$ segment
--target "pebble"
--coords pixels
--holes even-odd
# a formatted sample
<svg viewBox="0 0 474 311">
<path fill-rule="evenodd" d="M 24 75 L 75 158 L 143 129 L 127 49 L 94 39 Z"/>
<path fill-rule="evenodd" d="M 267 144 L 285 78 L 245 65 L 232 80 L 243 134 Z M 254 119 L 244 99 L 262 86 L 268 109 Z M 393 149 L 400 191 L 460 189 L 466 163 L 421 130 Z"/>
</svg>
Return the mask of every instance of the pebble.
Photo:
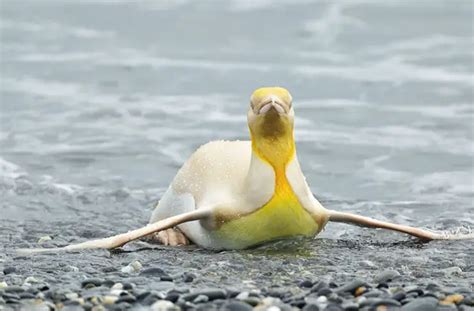
<svg viewBox="0 0 474 311">
<path fill-rule="evenodd" d="M 53 239 L 49 236 L 43 236 L 39 238 L 37 242 L 38 244 L 42 244 L 48 241 L 50 241 Z"/>
<path fill-rule="evenodd" d="M 8 287 L 8 285 L 5 281 L 1 281 L 3 282 L 0 282 L 0 289 L 4 289 L 4 288 Z"/>
<path fill-rule="evenodd" d="M 390 282 L 400 277 L 400 273 L 398 271 L 390 269 L 387 269 L 378 274 L 374 277 L 374 282 L 377 283 L 385 283 Z"/>
<path fill-rule="evenodd" d="M 220 311 L 250 311 L 254 308 L 248 304 L 243 302 L 237 301 L 233 301 L 231 302 L 226 303 L 221 307 Z"/>
<path fill-rule="evenodd" d="M 126 273 L 130 273 L 139 272 L 142 268 L 143 267 L 141 263 L 138 261 L 133 261 L 128 265 L 122 268 L 121 271 L 121 272 Z"/>
<path fill-rule="evenodd" d="M 401 310 L 404 311 L 429 311 L 436 310 L 436 307 L 438 303 L 438 300 L 432 297 L 424 297 L 426 298 L 422 298 L 416 299 L 402 306 Z"/>
<path fill-rule="evenodd" d="M 7 275 L 17 272 L 17 271 L 16 267 L 5 267 L 3 270 L 4 275 Z"/>
<path fill-rule="evenodd" d="M 337 293 L 348 292 L 354 293 L 357 288 L 365 286 L 365 287 L 369 285 L 364 281 L 359 279 L 356 279 L 352 281 L 351 282 L 340 287 L 337 287 L 336 290 Z"/>
<path fill-rule="evenodd" d="M 444 274 L 449 277 L 456 276 L 461 276 L 463 273 L 462 269 L 459 267 L 455 266 L 453 267 L 447 268 L 443 270 Z"/>
<path fill-rule="evenodd" d="M 313 282 L 309 280 L 305 280 L 299 283 L 299 287 L 304 288 L 311 288 L 313 286 Z"/>
<path fill-rule="evenodd" d="M 179 307 L 178 307 L 173 303 L 169 301 L 165 300 L 158 300 L 150 307 L 152 311 L 170 311 L 179 310 Z"/>
<path fill-rule="evenodd" d="M 91 288 L 100 286 L 103 284 L 104 280 L 96 278 L 90 278 L 92 279 L 87 279 L 81 282 L 81 286 L 84 288 Z"/>
</svg>

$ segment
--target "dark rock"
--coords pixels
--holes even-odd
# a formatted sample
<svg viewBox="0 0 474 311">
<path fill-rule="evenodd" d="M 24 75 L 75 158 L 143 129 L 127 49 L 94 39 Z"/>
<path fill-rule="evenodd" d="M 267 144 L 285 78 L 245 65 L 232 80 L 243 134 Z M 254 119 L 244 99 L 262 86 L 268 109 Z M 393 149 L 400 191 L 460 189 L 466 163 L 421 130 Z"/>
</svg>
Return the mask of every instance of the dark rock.
<svg viewBox="0 0 474 311">
<path fill-rule="evenodd" d="M 343 307 L 341 305 L 335 304 L 330 304 L 323 310 L 328 311 L 344 311 Z"/>
<path fill-rule="evenodd" d="M 110 266 L 109 267 L 105 267 L 101 269 L 103 271 L 101 272 L 107 273 L 119 271 L 118 270 L 116 267 Z"/>
<path fill-rule="evenodd" d="M 129 291 L 127 290 L 131 290 L 136 286 L 133 283 L 125 282 L 127 283 L 123 283 L 123 289 Z"/>
<path fill-rule="evenodd" d="M 384 292 L 381 291 L 377 289 L 373 289 L 366 292 L 361 296 L 363 296 L 367 298 L 378 298 L 384 296 Z"/>
<path fill-rule="evenodd" d="M 116 302 L 116 304 L 119 304 L 123 302 L 130 303 L 135 303 L 137 301 L 136 297 L 130 294 L 124 294 L 126 295 L 121 295 Z"/>
<path fill-rule="evenodd" d="M 422 296 L 424 293 L 423 289 L 419 288 L 415 288 L 413 289 L 407 290 L 407 296 L 408 296 L 413 293 L 416 293 L 418 297 L 419 296 Z"/>
<path fill-rule="evenodd" d="M 104 281 L 104 280 L 96 278 L 90 278 L 92 279 L 87 279 L 81 282 L 81 287 L 84 288 L 89 288 L 101 286 Z"/>
<path fill-rule="evenodd" d="M 319 281 L 318 283 L 314 285 L 311 289 L 311 292 L 317 292 L 322 289 L 325 288 L 329 288 L 329 284 L 327 284 L 327 283 L 323 281 Z"/>
<path fill-rule="evenodd" d="M 298 287 L 305 288 L 311 288 L 313 286 L 313 282 L 309 280 L 305 280 L 303 281 L 298 284 L 300 286 Z"/>
<path fill-rule="evenodd" d="M 148 306 L 149 306 L 153 304 L 157 301 L 163 299 L 156 293 L 151 293 L 145 297 L 141 300 L 141 304 Z M 169 300 L 174 303 L 177 299 L 174 301 Z M 165 299 L 168 300 L 170 299 Z M 138 300 L 138 297 L 137 298 Z"/>
<path fill-rule="evenodd" d="M 314 304 L 308 304 L 302 308 L 302 311 L 319 311 L 320 309 L 318 305 Z"/>
<path fill-rule="evenodd" d="M 6 275 L 11 274 L 17 272 L 17 271 L 16 267 L 6 267 L 3 269 L 3 273 Z"/>
<path fill-rule="evenodd" d="M 401 301 L 406 298 L 406 293 L 403 291 L 399 291 L 395 293 L 394 293 L 391 298 L 398 301 Z"/>
<path fill-rule="evenodd" d="M 424 297 L 426 298 L 422 298 L 416 299 L 404 305 L 401 309 L 403 311 L 429 311 L 436 310 L 436 308 L 438 304 L 438 300 L 434 298 L 430 297 Z"/>
<path fill-rule="evenodd" d="M 21 299 L 35 299 L 36 296 L 33 294 L 29 292 L 21 292 L 23 293 L 19 293 L 18 295 L 20 298 Z"/>
<path fill-rule="evenodd" d="M 169 292 L 168 292 L 165 298 L 165 300 L 171 301 L 171 302 L 175 303 L 178 299 L 180 296 L 180 294 L 176 292 L 171 291 Z"/>
<path fill-rule="evenodd" d="M 10 286 L 5 288 L 4 287 L 4 292 L 7 293 L 20 293 L 25 291 L 26 290 L 22 287 L 18 286 Z"/>
<path fill-rule="evenodd" d="M 350 301 L 345 303 L 344 303 L 341 305 L 345 311 L 358 311 L 359 309 L 359 305 L 357 303 Z"/>
<path fill-rule="evenodd" d="M 369 299 L 366 301 L 373 300 L 368 304 L 370 307 L 370 309 L 375 309 L 379 306 L 396 307 L 401 307 L 401 303 L 398 301 L 393 299 L 387 298 L 377 298 L 375 299 Z"/>
<path fill-rule="evenodd" d="M 183 276 L 183 280 L 186 284 L 187 283 L 193 282 L 196 277 L 196 275 L 192 273 L 186 272 L 184 272 L 182 278 Z"/>
<path fill-rule="evenodd" d="M 197 297 L 200 295 L 203 295 L 208 297 L 210 301 L 217 299 L 225 299 L 226 297 L 226 293 L 224 290 L 216 289 L 210 289 L 208 290 L 199 291 L 192 293 L 186 294 L 181 296 L 182 299 L 186 301 L 192 301 Z"/>
<path fill-rule="evenodd" d="M 152 267 L 150 268 L 144 269 L 140 272 L 140 276 L 151 276 L 160 277 L 161 280 L 163 280 L 163 277 L 167 279 L 168 280 L 172 280 L 172 279 L 165 271 L 158 267 Z"/>
<path fill-rule="evenodd" d="M 334 290 L 338 293 L 345 292 L 349 292 L 353 294 L 357 288 L 364 286 L 367 286 L 368 288 L 368 284 L 364 281 L 357 279 L 356 279 L 351 282 L 340 287 L 336 288 L 336 290 Z"/>
<path fill-rule="evenodd" d="M 3 293 L 2 296 L 5 301 L 9 300 L 10 299 L 16 300 L 20 300 L 20 299 L 19 295 L 18 295 L 14 293 Z"/>
<path fill-rule="evenodd" d="M 115 284 L 115 282 L 111 280 L 105 280 L 102 284 L 102 285 L 110 288 L 111 287 Z"/>
<path fill-rule="evenodd" d="M 306 305 L 306 303 L 304 299 L 305 298 L 298 298 L 300 299 L 296 299 L 289 301 L 289 303 L 290 305 L 298 308 L 301 308 Z"/>
<path fill-rule="evenodd" d="M 248 304 L 243 302 L 235 301 L 231 301 L 233 302 L 226 303 L 222 306 L 220 310 L 223 311 L 251 311 L 253 308 Z"/>
<path fill-rule="evenodd" d="M 260 299 L 257 297 L 253 297 L 251 296 L 247 298 L 242 300 L 244 302 L 250 305 L 251 306 L 256 306 L 260 303 Z"/>
<path fill-rule="evenodd" d="M 141 294 L 136 295 L 136 299 L 139 301 L 143 301 L 147 296 L 151 294 L 151 292 L 149 291 L 145 291 L 143 292 L 139 293 Z"/>
<path fill-rule="evenodd" d="M 269 296 L 273 297 L 282 298 L 288 293 L 287 289 L 279 287 L 274 287 L 276 288 L 271 288 L 267 290 L 266 294 Z"/>
<path fill-rule="evenodd" d="M 400 273 L 399 272 L 395 270 L 388 269 L 383 271 L 374 277 L 374 282 L 377 283 L 387 283 L 392 281 L 400 277 Z"/>
</svg>

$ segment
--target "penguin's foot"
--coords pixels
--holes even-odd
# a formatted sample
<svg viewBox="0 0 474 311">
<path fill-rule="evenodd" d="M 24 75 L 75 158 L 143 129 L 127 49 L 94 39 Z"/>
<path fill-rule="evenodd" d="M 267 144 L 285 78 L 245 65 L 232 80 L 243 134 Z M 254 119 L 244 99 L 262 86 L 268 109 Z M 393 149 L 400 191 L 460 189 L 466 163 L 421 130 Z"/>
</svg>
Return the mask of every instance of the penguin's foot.
<svg viewBox="0 0 474 311">
<path fill-rule="evenodd" d="M 147 238 L 148 242 L 172 246 L 185 245 L 189 245 L 190 243 L 189 239 L 185 235 L 180 229 L 176 228 L 171 228 L 149 235 Z"/>
</svg>

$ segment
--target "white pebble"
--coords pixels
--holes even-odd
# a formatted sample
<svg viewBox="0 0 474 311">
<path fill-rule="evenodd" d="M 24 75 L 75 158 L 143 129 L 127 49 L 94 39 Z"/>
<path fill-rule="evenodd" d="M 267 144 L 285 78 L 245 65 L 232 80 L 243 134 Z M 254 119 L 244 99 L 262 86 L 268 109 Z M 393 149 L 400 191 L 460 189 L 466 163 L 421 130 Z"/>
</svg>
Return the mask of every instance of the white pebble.
<svg viewBox="0 0 474 311">
<path fill-rule="evenodd" d="M 158 300 L 151 306 L 151 310 L 156 311 L 163 311 L 178 310 L 178 309 L 172 302 L 165 300 Z"/>
<path fill-rule="evenodd" d="M 142 268 L 143 267 L 139 261 L 133 261 L 133 262 L 126 266 L 121 269 L 121 272 L 125 273 L 129 273 L 136 272 L 140 271 Z"/>
<path fill-rule="evenodd" d="M 27 286 L 31 286 L 30 285 L 35 283 L 39 283 L 39 280 L 34 277 L 30 276 L 26 278 L 23 284 Z"/>
<path fill-rule="evenodd" d="M 116 283 L 110 288 L 113 289 L 117 289 L 122 290 L 123 288 L 123 284 L 121 283 Z"/>
<path fill-rule="evenodd" d="M 249 292 L 245 292 L 247 291 L 239 293 L 236 297 L 236 299 L 240 300 L 244 300 L 248 298 L 249 298 Z"/>
<path fill-rule="evenodd" d="M 38 243 L 38 244 L 42 244 L 46 242 L 47 241 L 49 241 L 53 239 L 49 236 L 43 236 L 39 238 Z"/>
<path fill-rule="evenodd" d="M 79 297 L 77 293 L 66 293 L 65 296 L 67 298 L 70 300 L 74 300 L 78 298 Z"/>
<path fill-rule="evenodd" d="M 8 287 L 8 284 L 4 281 L 2 282 L 0 282 L 0 289 Z"/>
<path fill-rule="evenodd" d="M 324 304 L 322 303 L 327 303 L 328 300 L 326 296 L 319 296 L 316 301 L 318 302 L 316 303 Z"/>
</svg>

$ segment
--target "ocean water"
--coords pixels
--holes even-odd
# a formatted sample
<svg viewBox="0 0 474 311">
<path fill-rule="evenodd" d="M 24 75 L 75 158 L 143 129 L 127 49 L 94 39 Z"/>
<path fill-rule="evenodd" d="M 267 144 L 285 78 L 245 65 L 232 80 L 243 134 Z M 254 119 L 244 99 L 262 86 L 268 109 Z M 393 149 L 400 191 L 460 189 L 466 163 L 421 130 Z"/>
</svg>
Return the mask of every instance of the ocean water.
<svg viewBox="0 0 474 311">
<path fill-rule="evenodd" d="M 259 263 L 265 271 L 283 259 L 302 266 L 284 266 L 282 274 L 289 278 L 314 273 L 345 279 L 355 275 L 370 275 L 388 266 L 400 270 L 408 281 L 435 278 L 441 282 L 471 286 L 474 278 L 473 241 L 420 244 L 405 235 L 330 223 L 317 240 L 278 247 L 272 245 L 248 251 L 215 253 L 188 248 L 184 249 L 162 248 L 113 256 L 104 251 L 61 256 L 41 255 L 38 260 L 14 257 L 14 247 L 34 247 L 40 236 L 51 235 L 55 246 L 122 232 L 146 224 L 151 211 L 184 161 L 198 146 L 214 139 L 248 139 L 246 112 L 251 92 L 257 87 L 279 85 L 293 92 L 296 121 L 297 152 L 305 174 L 314 194 L 327 208 L 355 213 L 404 224 L 441 230 L 474 228 L 474 104 L 474 6 L 470 0 L 448 1 L 289 1 L 115 1 L 99 0 L 77 1 L 45 0 L 41 1 L 0 1 L 0 266 L 17 262 L 29 273 L 52 282 L 62 282 L 41 268 L 55 266 L 57 275 L 64 272 L 61 260 L 83 268 L 67 280 L 83 278 L 105 264 L 120 266 L 136 258 L 146 263 L 157 262 L 175 272 L 186 268 L 185 259 L 194 255 L 197 269 L 204 269 L 209 262 L 224 262 L 228 269 L 225 282 L 220 274 L 208 277 L 205 284 L 236 283 L 241 277 L 256 278 L 255 271 L 235 268 Z M 454 275 L 442 272 L 454 265 L 463 271 Z M 262 277 L 255 283 L 278 282 L 275 278 Z M 241 287 L 254 286 L 249 281 Z"/>
</svg>

